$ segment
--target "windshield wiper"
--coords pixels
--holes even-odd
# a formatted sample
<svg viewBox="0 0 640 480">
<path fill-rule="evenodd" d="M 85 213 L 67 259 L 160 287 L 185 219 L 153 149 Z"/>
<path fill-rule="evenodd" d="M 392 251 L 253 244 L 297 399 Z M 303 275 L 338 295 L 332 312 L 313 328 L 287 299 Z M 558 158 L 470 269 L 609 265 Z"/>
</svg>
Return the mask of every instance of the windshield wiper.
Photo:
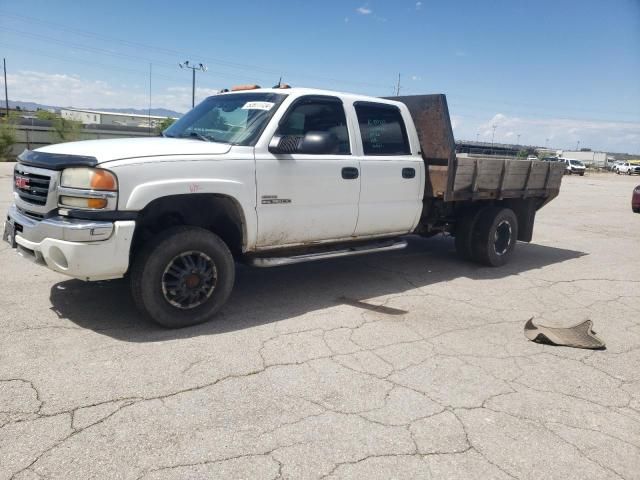
<svg viewBox="0 0 640 480">
<path fill-rule="evenodd" d="M 196 138 L 203 141 L 211 142 L 212 140 L 209 138 L 203 135 L 196 132 L 190 132 L 187 134 L 183 134 L 178 137 L 183 138 Z"/>
</svg>

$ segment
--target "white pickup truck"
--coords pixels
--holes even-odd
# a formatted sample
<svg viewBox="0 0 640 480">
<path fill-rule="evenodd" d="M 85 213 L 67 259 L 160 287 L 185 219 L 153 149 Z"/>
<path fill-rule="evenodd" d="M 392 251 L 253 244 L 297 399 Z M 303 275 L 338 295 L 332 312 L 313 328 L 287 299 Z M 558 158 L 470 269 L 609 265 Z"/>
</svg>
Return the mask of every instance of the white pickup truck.
<svg viewBox="0 0 640 480">
<path fill-rule="evenodd" d="M 403 248 L 407 243 L 401 237 L 411 233 L 426 236 L 447 232 L 455 236 L 457 251 L 464 257 L 495 267 L 507 262 L 518 240 L 531 241 L 535 212 L 559 193 L 563 165 L 550 162 L 457 157 L 445 95 L 419 95 L 386 99 L 311 89 L 248 86 L 209 97 L 157 137 L 84 141 L 53 145 L 20 154 L 14 175 L 14 199 L 5 222 L 4 239 L 21 253 L 65 275 L 89 281 L 130 277 L 133 296 L 139 308 L 159 324 L 174 328 L 208 321 L 224 304 L 233 288 L 235 260 L 264 267 Z"/>
</svg>

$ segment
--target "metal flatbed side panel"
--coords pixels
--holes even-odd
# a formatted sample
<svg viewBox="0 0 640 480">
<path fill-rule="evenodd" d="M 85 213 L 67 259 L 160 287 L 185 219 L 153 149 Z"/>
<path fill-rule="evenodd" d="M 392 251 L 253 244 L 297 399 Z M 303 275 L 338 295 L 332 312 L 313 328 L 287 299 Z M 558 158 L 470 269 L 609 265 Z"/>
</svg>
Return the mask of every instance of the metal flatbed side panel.
<svg viewBox="0 0 640 480">
<path fill-rule="evenodd" d="M 494 199 L 556 196 L 559 190 L 564 170 L 564 166 L 550 162 L 504 159 L 478 158 L 463 157 L 457 159 L 457 166 L 455 172 L 451 200 L 480 199 Z"/>
</svg>

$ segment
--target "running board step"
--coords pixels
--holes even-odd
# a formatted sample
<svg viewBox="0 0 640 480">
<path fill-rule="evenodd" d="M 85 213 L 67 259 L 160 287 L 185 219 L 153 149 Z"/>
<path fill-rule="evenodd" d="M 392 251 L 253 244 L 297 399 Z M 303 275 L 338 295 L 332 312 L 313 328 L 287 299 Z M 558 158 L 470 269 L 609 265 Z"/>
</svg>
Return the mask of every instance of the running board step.
<svg viewBox="0 0 640 480">
<path fill-rule="evenodd" d="M 249 264 L 256 267 L 272 267 L 335 258 L 379 252 L 398 250 L 405 248 L 408 243 L 404 240 L 398 240 L 394 241 L 379 242 L 372 244 L 368 244 L 351 247 L 343 247 L 339 249 L 291 256 L 275 257 L 251 257 L 248 261 Z"/>
</svg>

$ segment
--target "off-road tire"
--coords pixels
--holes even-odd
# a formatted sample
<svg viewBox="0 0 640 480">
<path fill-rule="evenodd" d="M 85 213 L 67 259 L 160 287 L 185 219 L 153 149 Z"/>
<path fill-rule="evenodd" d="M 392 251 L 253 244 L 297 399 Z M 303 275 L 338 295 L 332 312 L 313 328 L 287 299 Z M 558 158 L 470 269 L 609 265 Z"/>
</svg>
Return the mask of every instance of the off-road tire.
<svg viewBox="0 0 640 480">
<path fill-rule="evenodd" d="M 181 328 L 205 322 L 211 319 L 227 300 L 233 288 L 235 277 L 235 266 L 232 254 L 221 238 L 209 231 L 199 227 L 179 226 L 162 232 L 149 243 L 143 247 L 134 260 L 130 277 L 132 295 L 138 309 L 158 324 L 168 328 Z M 173 259 L 186 252 L 202 252 L 214 263 L 216 276 L 215 286 L 209 297 L 196 307 L 181 309 L 169 303 L 163 290 L 163 277 L 166 269 Z"/>
<path fill-rule="evenodd" d="M 482 264 L 493 267 L 498 267 L 506 264 L 510 260 L 516 245 L 518 234 L 518 224 L 516 215 L 511 209 L 498 207 L 489 207 L 482 210 L 477 220 L 472 233 L 471 246 L 471 251 L 473 260 Z M 508 230 L 508 235 L 504 232 Z"/>
</svg>

